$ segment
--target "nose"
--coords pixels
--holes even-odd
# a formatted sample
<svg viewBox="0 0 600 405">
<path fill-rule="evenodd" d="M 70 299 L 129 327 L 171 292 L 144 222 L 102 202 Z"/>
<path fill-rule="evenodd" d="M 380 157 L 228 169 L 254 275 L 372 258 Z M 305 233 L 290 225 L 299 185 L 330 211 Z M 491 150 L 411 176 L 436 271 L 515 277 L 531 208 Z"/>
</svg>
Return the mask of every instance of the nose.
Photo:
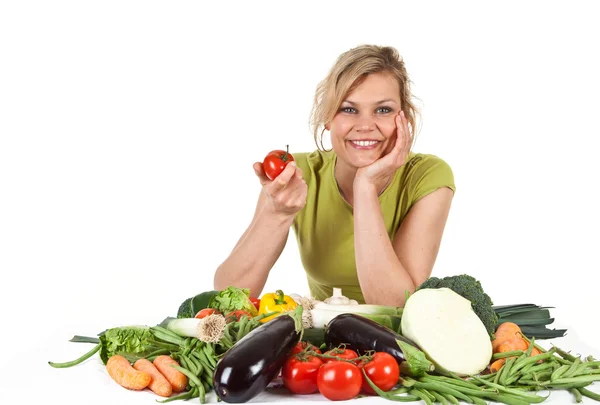
<svg viewBox="0 0 600 405">
<path fill-rule="evenodd" d="M 375 122 L 373 118 L 370 114 L 361 114 L 357 119 L 355 126 L 355 130 L 363 132 L 367 132 L 371 131 L 375 129 Z"/>
</svg>

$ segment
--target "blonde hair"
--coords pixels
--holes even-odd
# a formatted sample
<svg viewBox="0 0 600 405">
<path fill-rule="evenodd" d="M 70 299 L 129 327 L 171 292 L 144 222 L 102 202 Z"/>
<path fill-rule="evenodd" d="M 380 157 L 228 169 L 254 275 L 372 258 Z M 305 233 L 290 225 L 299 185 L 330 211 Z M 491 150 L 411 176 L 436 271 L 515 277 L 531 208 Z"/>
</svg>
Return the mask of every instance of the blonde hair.
<svg viewBox="0 0 600 405">
<path fill-rule="evenodd" d="M 399 82 L 401 107 L 407 119 L 413 140 L 415 136 L 417 125 L 417 118 L 420 114 L 413 102 L 413 97 L 410 87 L 410 82 L 403 60 L 395 48 L 387 46 L 362 45 L 351 49 L 340 55 L 326 77 L 318 85 L 315 93 L 310 122 L 315 142 L 319 149 L 319 131 L 322 126 L 321 136 L 325 125 L 333 119 L 345 97 L 355 89 L 370 73 L 389 73 Z M 322 136 L 320 142 L 322 147 Z"/>
</svg>

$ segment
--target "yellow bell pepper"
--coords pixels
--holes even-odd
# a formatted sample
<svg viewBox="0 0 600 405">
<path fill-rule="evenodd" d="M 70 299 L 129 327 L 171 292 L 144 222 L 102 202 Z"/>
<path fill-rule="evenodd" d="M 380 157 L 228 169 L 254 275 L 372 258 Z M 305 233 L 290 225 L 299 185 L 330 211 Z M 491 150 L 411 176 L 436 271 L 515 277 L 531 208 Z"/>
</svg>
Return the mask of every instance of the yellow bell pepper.
<svg viewBox="0 0 600 405">
<path fill-rule="evenodd" d="M 294 310 L 297 306 L 297 304 L 291 297 L 284 295 L 283 290 L 277 290 L 276 293 L 268 293 L 263 295 L 260 300 L 260 304 L 258 313 L 259 315 L 272 312 L 278 312 L 282 313 Z M 260 322 L 264 323 L 279 315 L 277 314 L 261 319 Z"/>
</svg>

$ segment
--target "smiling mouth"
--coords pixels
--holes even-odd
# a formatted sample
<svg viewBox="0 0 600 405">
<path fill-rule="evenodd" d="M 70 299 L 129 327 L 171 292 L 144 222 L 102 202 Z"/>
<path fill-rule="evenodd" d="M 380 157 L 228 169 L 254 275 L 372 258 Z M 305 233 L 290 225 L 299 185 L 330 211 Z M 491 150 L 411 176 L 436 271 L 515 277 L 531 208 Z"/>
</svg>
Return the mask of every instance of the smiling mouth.
<svg viewBox="0 0 600 405">
<path fill-rule="evenodd" d="M 376 148 L 380 141 L 372 140 L 352 140 L 348 141 L 350 145 L 356 149 L 372 149 Z"/>
</svg>

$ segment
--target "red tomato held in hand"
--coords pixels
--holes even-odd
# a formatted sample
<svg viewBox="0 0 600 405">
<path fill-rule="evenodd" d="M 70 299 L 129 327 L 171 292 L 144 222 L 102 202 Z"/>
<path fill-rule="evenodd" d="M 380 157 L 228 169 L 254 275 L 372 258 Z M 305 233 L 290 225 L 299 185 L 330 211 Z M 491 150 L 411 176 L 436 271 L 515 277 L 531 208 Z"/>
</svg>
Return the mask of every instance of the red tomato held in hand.
<svg viewBox="0 0 600 405">
<path fill-rule="evenodd" d="M 361 364 L 359 367 L 363 368 L 370 380 L 379 388 L 384 391 L 389 391 L 397 384 L 400 376 L 399 367 L 397 362 L 394 357 L 387 353 L 383 352 L 376 352 L 371 361 Z M 362 388 L 365 393 L 372 395 L 376 394 L 363 375 L 363 381 Z"/>
<path fill-rule="evenodd" d="M 362 382 L 362 373 L 355 364 L 345 361 L 333 361 L 324 364 L 320 367 L 317 378 L 317 385 L 319 392 L 329 400 L 348 400 L 357 396 L 361 390 Z"/>
<path fill-rule="evenodd" d="M 353 350 L 349 349 L 336 348 L 323 353 L 326 355 L 333 356 L 348 360 L 352 360 L 360 356 Z M 338 362 L 343 360 L 332 359 L 328 358 L 321 358 L 325 363 L 332 362 Z"/>
<path fill-rule="evenodd" d="M 220 314 L 220 312 L 215 309 L 211 308 L 207 308 L 200 310 L 195 316 L 195 318 L 202 319 L 208 316 L 209 315 L 216 314 Z"/>
<path fill-rule="evenodd" d="M 323 362 L 318 358 L 310 355 L 305 361 L 298 359 L 294 354 L 287 359 L 282 368 L 282 380 L 285 387 L 293 393 L 302 395 L 311 394 L 318 392 L 317 381 L 319 370 Z"/>
<path fill-rule="evenodd" d="M 284 169 L 287 164 L 294 160 L 293 156 L 287 151 L 279 150 L 275 150 L 268 153 L 263 162 L 263 170 L 266 176 L 271 180 L 275 179 Z M 287 145 L 285 149 L 289 149 Z"/>
<path fill-rule="evenodd" d="M 321 354 L 321 350 L 317 347 L 313 345 L 308 342 L 302 341 L 300 341 L 293 347 L 290 354 L 293 355 L 301 352 L 305 350 L 309 345 L 311 346 L 311 350 L 319 354 Z"/>
</svg>

